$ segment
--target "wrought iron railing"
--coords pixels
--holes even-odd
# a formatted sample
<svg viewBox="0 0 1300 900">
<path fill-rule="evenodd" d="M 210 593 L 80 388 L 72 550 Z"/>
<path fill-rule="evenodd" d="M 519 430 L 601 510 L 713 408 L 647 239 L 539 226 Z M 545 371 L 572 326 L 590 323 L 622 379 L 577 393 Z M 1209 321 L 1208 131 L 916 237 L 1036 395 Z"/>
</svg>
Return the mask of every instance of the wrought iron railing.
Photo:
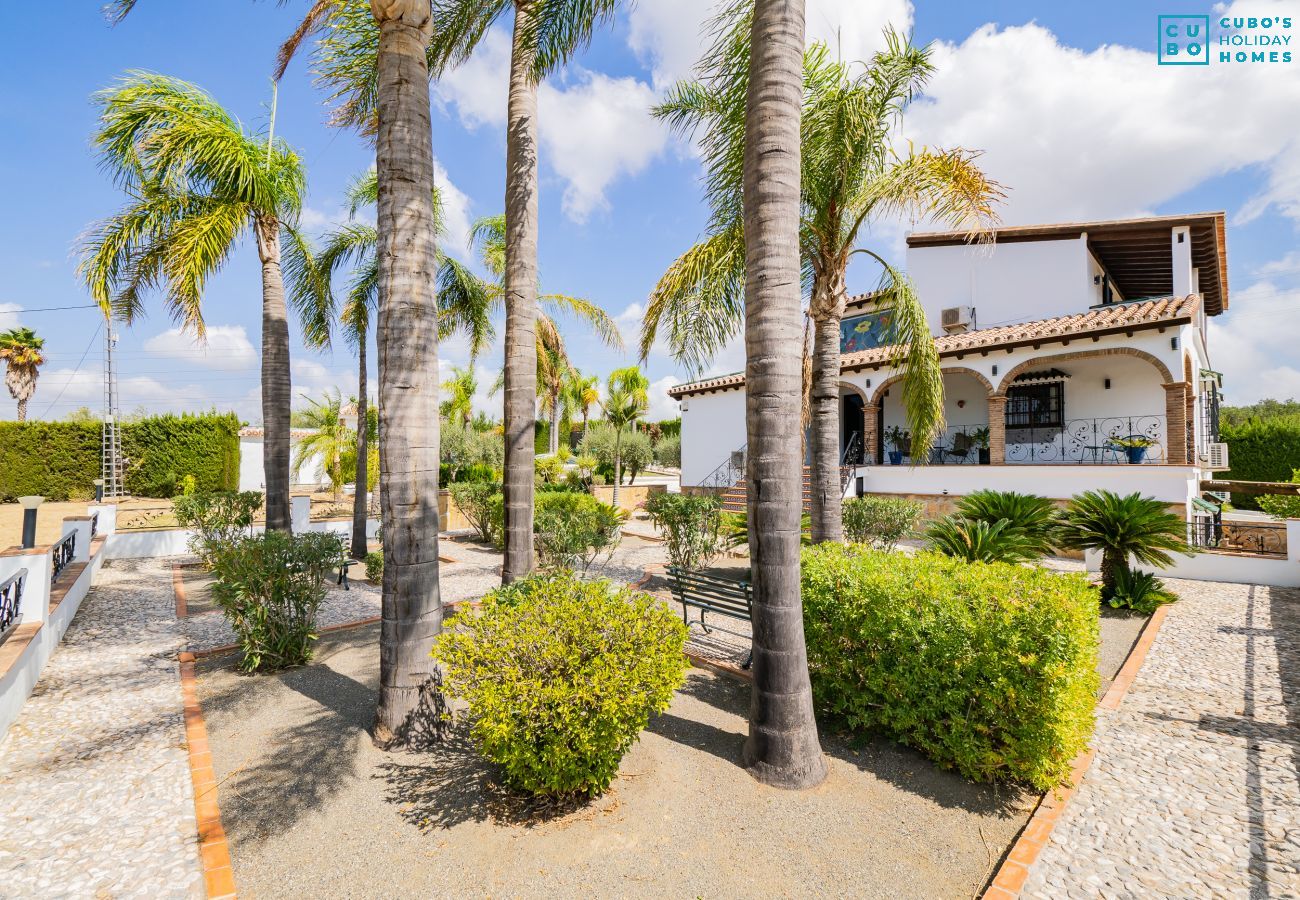
<svg viewBox="0 0 1300 900">
<path fill-rule="evenodd" d="M 946 427 L 936 437 L 930 454 L 929 465 L 972 465 L 988 462 L 989 430 L 987 425 L 981 423 Z"/>
<path fill-rule="evenodd" d="M 55 581 L 68 565 L 72 563 L 75 557 L 76 539 L 76 532 L 72 531 L 66 535 L 54 544 L 51 552 L 52 562 L 52 572 L 51 581 Z"/>
<path fill-rule="evenodd" d="M 720 489 L 733 487 L 743 475 L 745 470 L 745 455 L 747 448 L 747 444 L 742 446 L 737 450 L 731 451 L 721 464 L 701 481 L 701 486 Z"/>
<path fill-rule="evenodd" d="M 1143 415 L 1069 420 L 1059 427 L 1007 427 L 1005 431 L 1006 462 L 1016 464 L 1159 464 L 1167 461 L 1165 446 L 1166 417 L 1162 415 Z"/>
<path fill-rule="evenodd" d="M 97 511 L 90 516 L 90 536 L 92 540 L 97 536 L 98 530 L 98 526 L 99 512 Z"/>
<path fill-rule="evenodd" d="M 1221 521 L 1214 517 L 1201 516 L 1188 523 L 1188 544 L 1193 547 L 1227 553 L 1241 553 L 1286 558 L 1288 549 L 1285 524 L 1278 522 Z"/>
<path fill-rule="evenodd" d="M 854 432 L 851 436 L 841 455 L 840 470 L 841 498 L 843 495 L 852 477 L 856 466 L 864 464 L 862 442 L 860 432 Z"/>
<path fill-rule="evenodd" d="M 28 570 L 24 568 L 19 570 L 3 582 L 0 582 L 0 643 L 18 626 L 20 620 L 22 595 Z"/>
</svg>

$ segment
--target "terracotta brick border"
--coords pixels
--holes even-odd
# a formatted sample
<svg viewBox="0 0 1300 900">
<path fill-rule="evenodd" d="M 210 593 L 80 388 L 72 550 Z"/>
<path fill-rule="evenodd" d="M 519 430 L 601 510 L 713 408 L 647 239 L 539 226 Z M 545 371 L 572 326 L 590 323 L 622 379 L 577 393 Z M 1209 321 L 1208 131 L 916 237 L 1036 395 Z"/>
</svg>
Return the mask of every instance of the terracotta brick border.
<svg viewBox="0 0 1300 900">
<path fill-rule="evenodd" d="M 1095 749 L 1089 748 L 1073 759 L 1068 786 L 1046 793 L 997 870 L 982 896 L 986 900 L 1014 900 L 1019 897 L 1032 865 L 1048 842 L 1055 824 L 1081 784 L 1095 756 Z M 1112 710 L 1118 709 L 1136 677 L 1168 613 L 1168 606 L 1160 606 L 1146 624 L 1118 673 L 1098 704 L 1098 708 Z"/>
<path fill-rule="evenodd" d="M 184 585 L 182 568 L 174 562 L 171 567 L 172 583 L 175 599 L 175 615 L 177 619 L 182 619 L 188 616 L 186 589 Z"/>
<path fill-rule="evenodd" d="M 235 898 L 236 894 L 228 842 L 222 825 L 217 798 L 217 786 L 204 718 L 198 701 L 195 674 L 195 654 L 187 651 L 179 655 L 186 738 L 193 787 L 199 846 L 207 896 L 211 900 Z"/>
</svg>

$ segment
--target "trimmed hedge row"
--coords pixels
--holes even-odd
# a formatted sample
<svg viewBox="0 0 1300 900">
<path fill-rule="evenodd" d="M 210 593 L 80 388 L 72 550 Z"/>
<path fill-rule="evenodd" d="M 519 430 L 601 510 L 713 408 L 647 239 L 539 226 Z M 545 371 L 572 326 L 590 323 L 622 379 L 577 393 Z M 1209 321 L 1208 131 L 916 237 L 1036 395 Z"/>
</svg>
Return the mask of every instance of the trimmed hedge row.
<svg viewBox="0 0 1300 900">
<path fill-rule="evenodd" d="M 125 487 L 131 494 L 167 498 L 179 493 L 182 479 L 192 474 L 200 491 L 237 490 L 240 455 L 238 433 L 241 421 L 232 413 L 208 415 L 161 415 L 122 425 L 122 451 L 128 462 Z M 0 501 L 7 502 L 24 495 L 40 495 L 52 500 L 87 500 L 94 496 L 94 480 L 101 476 L 101 426 L 97 423 L 56 422 L 0 423 Z"/>
<path fill-rule="evenodd" d="M 1000 563 L 965 563 L 931 553 L 909 556 L 834 543 L 804 550 L 802 577 L 803 610 L 812 687 L 819 708 L 852 728 L 875 729 L 973 780 L 1016 780 L 1046 790 L 1067 778 L 1073 758 L 1090 740 L 1099 678 L 1095 668 L 1099 639 L 1099 595 L 1084 576 Z"/>
<path fill-rule="evenodd" d="M 1267 420 L 1253 419 L 1234 425 L 1224 423 L 1221 427 L 1221 439 L 1229 445 L 1230 472 L 1218 473 L 1217 478 L 1259 481 L 1290 482 L 1294 469 L 1300 469 L 1300 417 L 1279 417 Z M 1239 508 L 1258 509 L 1258 497 L 1233 493 L 1232 503 Z"/>
</svg>

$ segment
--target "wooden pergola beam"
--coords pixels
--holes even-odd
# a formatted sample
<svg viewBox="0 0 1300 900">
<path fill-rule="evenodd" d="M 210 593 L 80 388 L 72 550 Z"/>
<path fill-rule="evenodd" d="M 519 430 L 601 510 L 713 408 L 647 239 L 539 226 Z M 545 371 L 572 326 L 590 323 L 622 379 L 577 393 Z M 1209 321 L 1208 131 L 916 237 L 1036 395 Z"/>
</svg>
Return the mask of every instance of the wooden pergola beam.
<svg viewBox="0 0 1300 900">
<path fill-rule="evenodd" d="M 1300 494 L 1300 484 L 1288 482 L 1266 482 L 1223 480 L 1212 480 L 1201 480 L 1201 490 L 1206 491 L 1228 492 L 1251 495 L 1283 495 L 1292 496 Z"/>
</svg>

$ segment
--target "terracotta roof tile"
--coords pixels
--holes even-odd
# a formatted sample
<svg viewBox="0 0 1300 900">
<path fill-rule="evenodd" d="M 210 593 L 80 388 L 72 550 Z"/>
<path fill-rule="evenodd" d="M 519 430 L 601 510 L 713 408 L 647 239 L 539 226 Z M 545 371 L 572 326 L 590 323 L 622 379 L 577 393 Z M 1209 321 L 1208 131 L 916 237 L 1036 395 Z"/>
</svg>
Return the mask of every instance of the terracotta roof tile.
<svg viewBox="0 0 1300 900">
<path fill-rule="evenodd" d="M 1172 321 L 1193 319 L 1201 302 L 1195 294 L 1183 297 L 1169 297 L 1111 305 L 1072 315 L 983 329 L 935 338 L 935 344 L 941 356 L 994 347 L 1049 341 L 1076 336 L 1155 326 Z M 744 373 L 736 373 L 715 378 L 676 386 L 667 392 L 674 398 L 744 385 Z M 891 355 L 891 347 L 881 347 L 842 356 L 842 368 L 847 370 L 887 363 Z"/>
</svg>

